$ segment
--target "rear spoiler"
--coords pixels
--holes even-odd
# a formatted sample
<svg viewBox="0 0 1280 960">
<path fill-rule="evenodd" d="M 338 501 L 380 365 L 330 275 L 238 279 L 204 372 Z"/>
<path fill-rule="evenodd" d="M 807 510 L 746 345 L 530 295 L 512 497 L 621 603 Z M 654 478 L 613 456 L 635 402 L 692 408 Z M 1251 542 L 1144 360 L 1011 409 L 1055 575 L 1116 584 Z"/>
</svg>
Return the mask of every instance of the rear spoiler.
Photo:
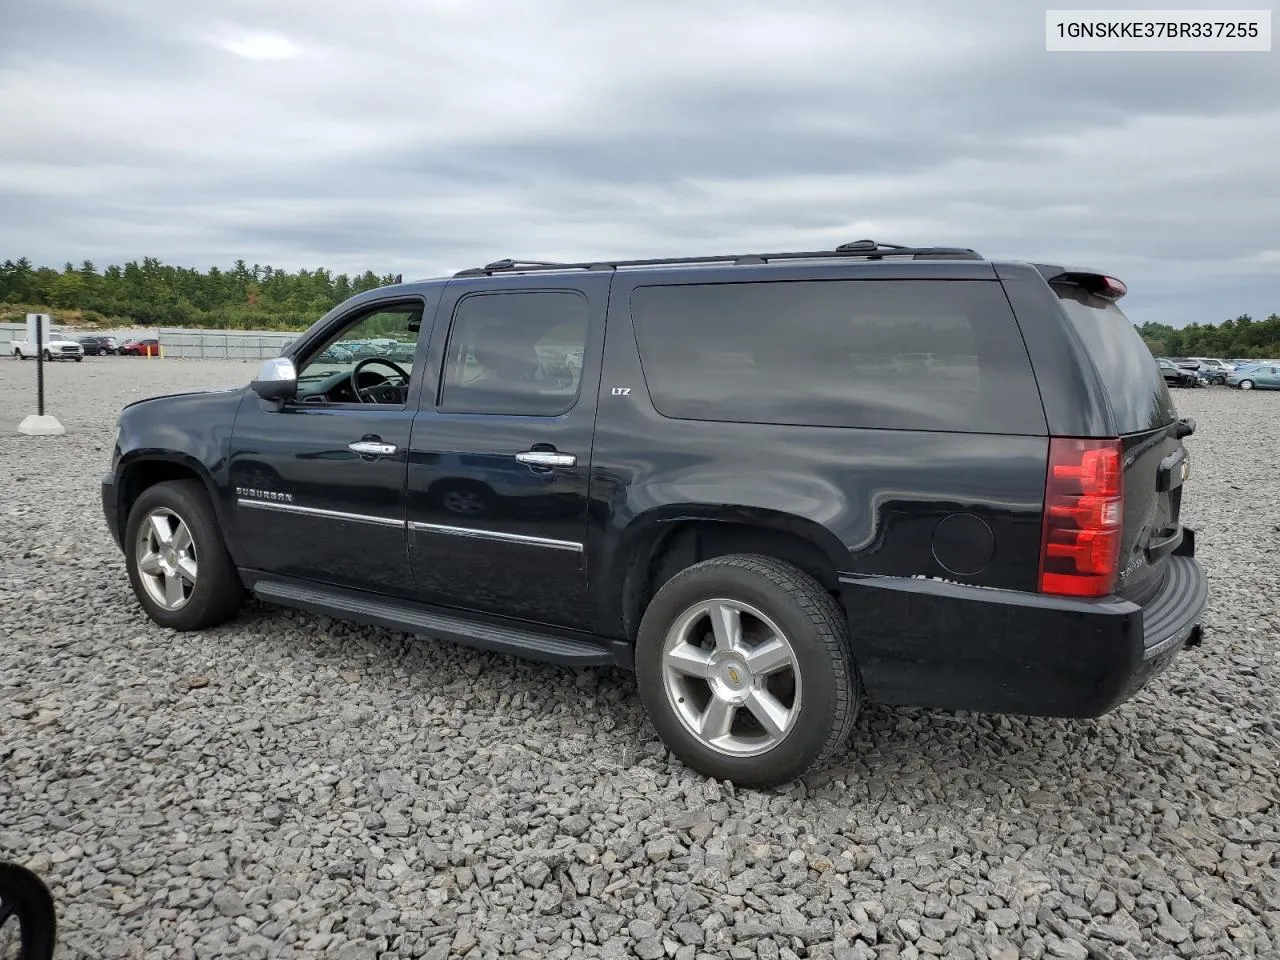
<svg viewBox="0 0 1280 960">
<path fill-rule="evenodd" d="M 1091 293 L 1109 300 L 1118 300 L 1127 293 L 1127 286 L 1117 278 L 1092 270 L 1041 264 L 1033 264 L 1048 283 L 1068 284 L 1080 287 Z"/>
</svg>

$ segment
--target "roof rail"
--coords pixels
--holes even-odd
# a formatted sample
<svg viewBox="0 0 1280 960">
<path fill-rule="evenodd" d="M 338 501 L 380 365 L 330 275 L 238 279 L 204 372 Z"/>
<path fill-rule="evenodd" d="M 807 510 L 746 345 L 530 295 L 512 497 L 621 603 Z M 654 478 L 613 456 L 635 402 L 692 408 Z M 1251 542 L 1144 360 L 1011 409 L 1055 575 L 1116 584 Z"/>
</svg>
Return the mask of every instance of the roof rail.
<svg viewBox="0 0 1280 960">
<path fill-rule="evenodd" d="M 767 263 L 771 261 L 856 258 L 878 260 L 888 257 L 909 257 L 913 259 L 949 259 L 984 260 L 983 256 L 972 249 L 955 247 L 913 247 L 862 240 L 840 245 L 833 250 L 659 258 L 604 261 L 564 262 L 506 259 L 498 260 L 481 267 L 464 269 L 454 273 L 455 277 L 487 276 L 504 272 L 527 272 L 549 270 L 608 270 L 631 267 L 728 264 L 741 265 Z"/>
</svg>

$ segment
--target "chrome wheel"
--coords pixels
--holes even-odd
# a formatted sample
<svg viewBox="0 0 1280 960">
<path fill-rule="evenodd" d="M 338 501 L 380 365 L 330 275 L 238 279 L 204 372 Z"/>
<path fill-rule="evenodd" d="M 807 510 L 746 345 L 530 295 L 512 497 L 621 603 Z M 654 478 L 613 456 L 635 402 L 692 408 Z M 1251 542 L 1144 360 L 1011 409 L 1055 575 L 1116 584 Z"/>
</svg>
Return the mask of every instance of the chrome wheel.
<svg viewBox="0 0 1280 960">
<path fill-rule="evenodd" d="M 1253 382 L 1250 380 L 1243 380 L 1240 384 L 1240 389 L 1245 390 L 1249 390 L 1253 389 Z"/>
<path fill-rule="evenodd" d="M 142 584 L 151 600 L 166 611 L 177 611 L 188 603 L 197 580 L 198 568 L 195 548 L 189 528 L 179 515 L 168 508 L 158 507 L 150 512 L 139 525 L 135 547 L 135 557 Z"/>
<path fill-rule="evenodd" d="M 696 604 L 675 620 L 665 637 L 661 662 L 663 685 L 669 704 L 687 730 L 708 747 L 729 756 L 744 757 L 756 756 L 775 747 L 792 731 L 801 708 L 801 680 L 799 662 L 788 638 L 761 610 L 739 600 L 716 599 Z"/>
</svg>

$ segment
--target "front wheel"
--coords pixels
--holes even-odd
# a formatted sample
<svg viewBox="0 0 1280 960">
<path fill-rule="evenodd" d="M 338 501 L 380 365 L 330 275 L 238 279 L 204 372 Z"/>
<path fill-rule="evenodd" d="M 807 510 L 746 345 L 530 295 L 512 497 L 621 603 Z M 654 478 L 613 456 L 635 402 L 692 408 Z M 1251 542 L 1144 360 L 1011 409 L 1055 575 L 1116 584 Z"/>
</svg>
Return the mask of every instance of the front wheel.
<svg viewBox="0 0 1280 960">
<path fill-rule="evenodd" d="M 747 787 L 771 787 L 794 779 L 829 759 L 846 741 L 858 711 L 861 695 L 844 616 L 836 601 L 816 580 L 791 564 L 767 556 L 735 555 L 706 560 L 682 571 L 661 587 L 643 614 L 636 645 L 636 671 L 640 695 L 651 722 L 671 752 L 699 773 Z"/>
<path fill-rule="evenodd" d="M 224 622 L 236 614 L 244 600 L 244 589 L 224 543 L 216 518 L 202 485 L 194 479 L 162 482 L 146 489 L 131 508 L 124 536 L 128 574 L 136 595 L 149 617 L 159 625 L 182 631 L 204 629 Z"/>
<path fill-rule="evenodd" d="M 42 355 L 45 362 L 49 362 L 52 360 L 50 351 L 46 349 L 43 351 Z"/>
<path fill-rule="evenodd" d="M 1239 387 L 1242 390 L 1251 390 L 1255 387 L 1253 381 L 1247 379 L 1240 382 Z"/>
</svg>

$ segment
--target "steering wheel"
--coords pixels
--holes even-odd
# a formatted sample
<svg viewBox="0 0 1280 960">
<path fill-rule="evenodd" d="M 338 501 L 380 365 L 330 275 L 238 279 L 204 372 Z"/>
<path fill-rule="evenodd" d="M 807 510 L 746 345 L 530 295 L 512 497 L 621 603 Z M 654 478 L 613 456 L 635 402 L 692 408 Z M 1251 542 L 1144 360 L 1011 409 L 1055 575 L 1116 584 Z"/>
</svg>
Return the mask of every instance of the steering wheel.
<svg viewBox="0 0 1280 960">
<path fill-rule="evenodd" d="M 407 385 L 411 376 L 396 363 L 384 357 L 373 356 L 362 359 L 353 368 L 350 375 L 351 387 L 358 400 L 363 403 L 394 403 L 400 400 L 398 393 L 393 392 L 396 386 Z M 373 364 L 381 364 L 393 370 L 403 380 L 402 384 L 393 386 L 386 382 L 373 387 L 361 388 L 358 381 L 358 376 L 364 368 Z"/>
</svg>

